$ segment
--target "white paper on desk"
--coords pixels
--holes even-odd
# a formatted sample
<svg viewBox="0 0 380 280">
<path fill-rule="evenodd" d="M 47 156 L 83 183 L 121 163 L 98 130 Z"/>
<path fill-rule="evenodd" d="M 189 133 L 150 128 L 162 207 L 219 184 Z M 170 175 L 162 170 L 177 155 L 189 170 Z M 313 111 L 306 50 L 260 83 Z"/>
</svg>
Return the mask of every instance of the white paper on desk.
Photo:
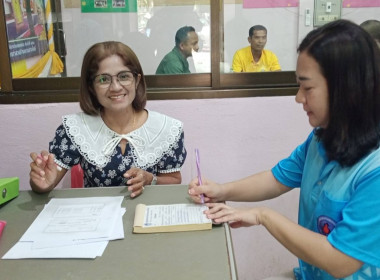
<svg viewBox="0 0 380 280">
<path fill-rule="evenodd" d="M 84 258 L 93 259 L 97 257 L 102 255 L 105 249 L 108 244 L 108 241 L 87 242 L 83 244 L 77 244 L 65 246 L 56 247 L 52 248 L 41 248 L 39 249 L 33 248 L 33 242 L 24 241 L 24 242 L 20 241 L 13 246 L 1 259 L 15 259 L 38 258 Z M 116 226 L 111 236 L 111 240 L 120 239 L 124 239 L 124 232 L 122 220 L 122 217 L 127 210 L 124 208 L 120 208 L 120 217 L 117 221 Z"/>
<path fill-rule="evenodd" d="M 97 197 L 75 198 L 55 198 L 51 199 L 19 241 L 33 241 L 33 247 L 38 248 L 59 247 L 59 246 L 75 244 L 80 239 L 81 243 L 90 242 L 94 242 L 94 240 L 110 240 L 111 232 L 113 231 L 118 215 L 114 215 L 119 211 L 123 196 L 115 197 Z"/>
<path fill-rule="evenodd" d="M 107 241 L 115 240 L 120 239 L 124 239 L 124 229 L 122 221 L 122 217 L 126 211 L 126 209 L 124 208 L 120 208 L 120 219 L 117 219 L 113 231 L 110 236 L 110 237 L 101 238 L 83 239 L 78 239 L 73 241 L 74 244 L 81 244 L 94 242 Z"/>
<path fill-rule="evenodd" d="M 64 246 L 53 248 L 32 249 L 33 242 L 19 242 L 14 245 L 1 259 L 18 259 L 41 258 L 82 258 L 93 259 L 97 257 L 97 256 L 101 256 L 105 249 L 108 244 L 108 240 L 99 242 L 88 243 L 77 245 Z"/>
</svg>

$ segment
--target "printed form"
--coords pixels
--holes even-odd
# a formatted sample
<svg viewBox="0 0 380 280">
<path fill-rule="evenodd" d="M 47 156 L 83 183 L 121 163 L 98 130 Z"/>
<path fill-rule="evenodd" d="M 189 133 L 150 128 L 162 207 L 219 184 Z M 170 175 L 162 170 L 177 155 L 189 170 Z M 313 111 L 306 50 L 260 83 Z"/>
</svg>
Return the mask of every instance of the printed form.
<svg viewBox="0 0 380 280">
<path fill-rule="evenodd" d="M 122 195 L 117 197 L 97 197 L 75 198 L 53 198 L 44 208 L 19 241 L 3 258 L 38 258 L 42 257 L 47 258 L 94 258 L 102 254 L 109 240 L 124 239 L 124 231 L 122 221 L 122 217 L 125 212 L 125 208 L 121 208 L 121 203 L 124 198 Z"/>
<path fill-rule="evenodd" d="M 171 205 L 154 205 L 146 206 L 146 210 L 144 222 L 144 227 L 167 226 L 173 225 L 194 224 L 209 223 L 210 221 L 203 213 L 203 211 L 208 210 L 207 206 L 202 205 L 182 204 L 173 204 Z"/>
</svg>

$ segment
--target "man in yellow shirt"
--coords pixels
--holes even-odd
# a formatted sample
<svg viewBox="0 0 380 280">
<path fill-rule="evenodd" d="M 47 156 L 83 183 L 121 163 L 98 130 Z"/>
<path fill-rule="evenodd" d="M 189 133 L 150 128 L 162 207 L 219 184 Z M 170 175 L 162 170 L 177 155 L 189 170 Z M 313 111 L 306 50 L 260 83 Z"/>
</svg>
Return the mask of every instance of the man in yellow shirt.
<svg viewBox="0 0 380 280">
<path fill-rule="evenodd" d="M 232 68 L 233 72 L 257 72 L 276 71 L 280 71 L 281 69 L 277 56 L 273 52 L 264 49 L 267 41 L 267 30 L 264 26 L 260 25 L 254 25 L 249 30 L 249 34 L 248 41 L 251 45 L 235 52 L 233 59 Z"/>
</svg>

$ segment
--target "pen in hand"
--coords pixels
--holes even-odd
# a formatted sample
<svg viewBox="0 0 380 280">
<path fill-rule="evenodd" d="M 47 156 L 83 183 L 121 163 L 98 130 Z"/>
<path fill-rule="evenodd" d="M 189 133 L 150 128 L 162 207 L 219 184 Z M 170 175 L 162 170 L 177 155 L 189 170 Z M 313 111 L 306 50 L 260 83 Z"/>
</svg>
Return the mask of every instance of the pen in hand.
<svg viewBox="0 0 380 280">
<path fill-rule="evenodd" d="M 199 150 L 197 149 L 195 149 L 196 162 L 197 170 L 198 184 L 201 185 L 202 185 L 201 173 L 200 168 L 200 163 Z M 201 203 L 204 204 L 204 195 L 202 194 L 200 195 L 201 201 Z"/>
</svg>

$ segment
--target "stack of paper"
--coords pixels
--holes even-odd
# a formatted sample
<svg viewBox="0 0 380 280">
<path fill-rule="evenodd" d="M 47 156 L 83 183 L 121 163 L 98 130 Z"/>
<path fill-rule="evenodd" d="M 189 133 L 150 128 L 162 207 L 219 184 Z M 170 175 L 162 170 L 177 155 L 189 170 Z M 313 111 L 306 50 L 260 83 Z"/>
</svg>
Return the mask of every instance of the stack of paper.
<svg viewBox="0 0 380 280">
<path fill-rule="evenodd" d="M 188 204 L 154 205 L 138 204 L 136 207 L 133 231 L 135 233 L 144 233 L 167 232 L 185 231 L 208 230 L 212 229 L 212 221 L 205 216 L 204 211 L 208 209 L 206 205 Z"/>
<path fill-rule="evenodd" d="M 121 203 L 124 197 L 118 196 L 116 197 L 96 197 L 74 198 L 52 199 L 50 201 L 21 238 L 19 242 L 8 251 L 3 257 L 3 259 L 42 258 L 95 258 L 102 255 L 107 245 L 109 240 L 124 239 L 124 231 L 122 221 L 122 217 L 125 212 L 125 208 L 121 208 Z"/>
</svg>

